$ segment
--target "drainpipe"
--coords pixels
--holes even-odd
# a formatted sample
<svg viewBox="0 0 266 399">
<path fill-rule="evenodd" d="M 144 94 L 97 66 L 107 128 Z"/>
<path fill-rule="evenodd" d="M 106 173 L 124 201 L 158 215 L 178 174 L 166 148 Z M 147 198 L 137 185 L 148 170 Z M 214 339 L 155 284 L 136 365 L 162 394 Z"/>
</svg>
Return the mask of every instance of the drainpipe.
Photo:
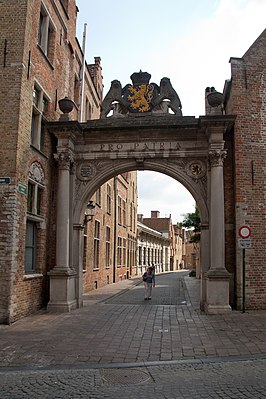
<svg viewBox="0 0 266 399">
<path fill-rule="evenodd" d="M 82 122 L 82 115 L 83 107 L 84 93 L 85 67 L 85 55 L 86 37 L 86 31 L 87 25 L 85 22 L 84 26 L 83 37 L 82 47 L 83 57 L 81 70 L 80 79 L 81 82 L 80 99 L 79 113 L 78 118 L 79 122 Z"/>
<path fill-rule="evenodd" d="M 114 237 L 113 241 L 114 245 L 113 252 L 113 283 L 117 282 L 116 281 L 116 259 L 117 241 L 117 177 L 114 177 Z"/>
</svg>

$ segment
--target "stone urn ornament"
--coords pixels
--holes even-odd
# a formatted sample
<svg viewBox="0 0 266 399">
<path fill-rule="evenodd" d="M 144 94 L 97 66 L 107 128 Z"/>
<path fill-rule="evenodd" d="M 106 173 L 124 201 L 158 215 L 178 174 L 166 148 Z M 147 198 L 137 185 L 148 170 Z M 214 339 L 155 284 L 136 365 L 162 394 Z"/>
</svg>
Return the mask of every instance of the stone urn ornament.
<svg viewBox="0 0 266 399">
<path fill-rule="evenodd" d="M 58 102 L 60 110 L 63 114 L 64 115 L 61 115 L 60 119 L 69 119 L 69 115 L 68 114 L 73 111 L 74 106 L 74 102 L 66 96 L 64 98 L 59 100 Z"/>
<path fill-rule="evenodd" d="M 223 94 L 214 90 L 215 91 L 212 91 L 207 94 L 207 98 L 208 104 L 212 107 L 217 107 L 221 105 L 222 105 L 223 101 Z"/>
</svg>

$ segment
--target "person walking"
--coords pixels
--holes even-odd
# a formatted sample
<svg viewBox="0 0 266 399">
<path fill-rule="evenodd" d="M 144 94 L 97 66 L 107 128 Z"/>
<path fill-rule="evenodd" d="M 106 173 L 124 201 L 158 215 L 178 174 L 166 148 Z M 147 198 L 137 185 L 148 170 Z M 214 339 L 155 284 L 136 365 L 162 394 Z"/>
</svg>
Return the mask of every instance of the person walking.
<svg viewBox="0 0 266 399">
<path fill-rule="evenodd" d="M 151 300 L 152 287 L 155 287 L 155 276 L 152 265 L 147 268 L 147 270 L 143 275 L 143 279 L 145 287 L 145 300 Z"/>
</svg>

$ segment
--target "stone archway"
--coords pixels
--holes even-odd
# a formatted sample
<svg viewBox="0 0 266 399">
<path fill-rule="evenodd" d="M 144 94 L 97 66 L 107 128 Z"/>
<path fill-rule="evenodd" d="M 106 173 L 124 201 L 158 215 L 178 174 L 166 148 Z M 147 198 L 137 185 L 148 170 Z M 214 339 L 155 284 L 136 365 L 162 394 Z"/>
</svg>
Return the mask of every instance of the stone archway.
<svg viewBox="0 0 266 399">
<path fill-rule="evenodd" d="M 58 139 L 56 158 L 59 166 L 57 208 L 56 265 L 50 273 L 50 301 L 48 306 L 51 310 L 68 311 L 73 308 L 82 306 L 82 239 L 84 211 L 87 203 L 96 189 L 112 177 L 130 170 L 154 170 L 168 175 L 181 182 L 194 197 L 199 209 L 202 223 L 201 258 L 201 308 L 208 313 L 224 313 L 230 311 L 229 300 L 229 275 L 225 266 L 224 190 L 223 163 L 226 153 L 224 146 L 224 134 L 229 131 L 234 121 L 234 116 L 224 116 L 221 112 L 222 94 L 215 92 L 210 93 L 209 106 L 215 108 L 219 115 L 196 118 L 182 116 L 182 104 L 169 79 L 162 78 L 159 86 L 154 83 L 148 83 L 151 77 L 149 73 L 140 71 L 131 75 L 132 85 L 128 84 L 123 89 L 119 80 L 114 80 L 109 91 L 103 100 L 100 120 L 89 121 L 85 124 L 69 121 L 67 114 L 60 117 L 61 121 L 50 124 L 50 129 Z M 112 118 L 107 116 L 113 113 Z"/>
<path fill-rule="evenodd" d="M 202 223 L 201 266 L 202 281 L 201 298 L 201 307 L 208 313 L 224 313 L 230 311 L 229 300 L 229 275 L 225 266 L 224 217 L 223 162 L 226 155 L 224 148 L 224 135 L 231 127 L 234 121 L 234 116 L 204 116 L 199 118 L 178 116 L 169 114 L 157 116 L 149 115 L 124 118 L 108 118 L 90 121 L 84 124 L 73 121 L 61 121 L 50 123 L 49 128 L 58 139 L 56 158 L 59 170 L 58 187 L 56 265 L 50 273 L 50 301 L 47 307 L 53 311 L 66 311 L 82 306 L 82 262 L 81 255 L 84 211 L 87 203 L 97 188 L 113 176 L 132 170 L 152 170 L 166 174 L 181 182 L 190 192 L 195 199 L 200 211 Z"/>
</svg>

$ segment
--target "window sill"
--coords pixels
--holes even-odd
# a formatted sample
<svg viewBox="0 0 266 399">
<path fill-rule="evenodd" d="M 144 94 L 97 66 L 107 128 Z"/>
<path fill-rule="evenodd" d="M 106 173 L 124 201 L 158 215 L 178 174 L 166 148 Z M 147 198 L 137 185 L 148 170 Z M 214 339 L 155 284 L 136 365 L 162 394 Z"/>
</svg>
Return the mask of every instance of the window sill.
<svg viewBox="0 0 266 399">
<path fill-rule="evenodd" d="M 38 43 L 37 46 L 45 59 L 51 69 L 54 70 L 54 68 L 51 62 L 45 53 L 42 48 Z"/>
<path fill-rule="evenodd" d="M 30 221 L 38 222 L 42 223 L 46 221 L 45 220 L 42 216 L 29 213 L 27 213 L 27 220 L 32 220 Z"/>
<path fill-rule="evenodd" d="M 93 268 L 93 271 L 99 271 L 99 268 Z"/>
<path fill-rule="evenodd" d="M 43 274 L 41 273 L 34 273 L 30 274 L 25 274 L 23 278 L 23 281 L 25 281 L 38 278 L 42 278 L 43 276 Z"/>
<path fill-rule="evenodd" d="M 33 150 L 37 152 L 41 155 L 46 159 L 48 160 L 48 156 L 45 155 L 42 151 L 32 144 L 30 144 L 30 146 Z"/>
</svg>

